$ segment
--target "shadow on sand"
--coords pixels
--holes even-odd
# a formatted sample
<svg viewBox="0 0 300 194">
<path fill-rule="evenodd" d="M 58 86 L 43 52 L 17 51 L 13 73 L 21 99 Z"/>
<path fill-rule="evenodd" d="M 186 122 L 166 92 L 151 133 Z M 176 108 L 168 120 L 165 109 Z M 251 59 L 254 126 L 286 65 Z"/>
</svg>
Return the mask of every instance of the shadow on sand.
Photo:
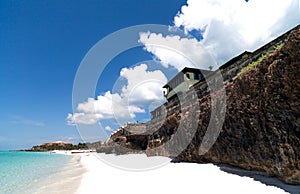
<svg viewBox="0 0 300 194">
<path fill-rule="evenodd" d="M 271 177 L 266 174 L 266 173 L 255 171 L 251 171 L 242 169 L 228 165 L 224 164 L 218 164 L 217 166 L 223 171 L 229 173 L 237 175 L 243 177 L 249 177 L 266 185 L 270 186 L 274 186 L 284 190 L 284 191 L 288 192 L 292 194 L 300 194 L 300 185 L 293 185 L 287 184 L 275 177 Z"/>
<path fill-rule="evenodd" d="M 228 165 L 224 164 L 214 164 L 217 166 L 224 172 L 236 175 L 243 177 L 249 177 L 266 185 L 270 186 L 274 186 L 292 194 L 300 194 L 300 185 L 293 185 L 287 184 L 275 177 L 271 177 L 267 175 L 267 174 L 263 172 L 253 171 L 246 170 Z M 175 163 L 180 163 L 183 162 L 176 158 L 175 158 L 170 162 Z"/>
</svg>

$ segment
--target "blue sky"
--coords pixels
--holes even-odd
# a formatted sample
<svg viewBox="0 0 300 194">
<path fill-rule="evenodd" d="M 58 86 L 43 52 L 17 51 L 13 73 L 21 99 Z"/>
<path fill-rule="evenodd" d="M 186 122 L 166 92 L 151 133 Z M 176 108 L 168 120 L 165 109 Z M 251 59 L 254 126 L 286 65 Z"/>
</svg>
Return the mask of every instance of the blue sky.
<svg viewBox="0 0 300 194">
<path fill-rule="evenodd" d="M 160 24 L 170 26 L 186 32 L 187 36 L 178 38 L 174 36 L 160 35 L 150 32 L 146 34 L 141 34 L 140 40 L 144 47 L 127 51 L 113 60 L 100 78 L 94 98 L 95 103 L 102 103 L 97 97 L 109 97 L 106 92 L 110 91 L 113 97 L 112 87 L 120 75 L 121 69 L 126 70 L 122 78 L 132 83 L 136 82 L 131 76 L 136 72 L 148 73 L 154 71 L 149 64 L 147 71 L 139 62 L 149 60 L 155 61 L 161 65 L 156 75 L 160 80 L 169 79 L 169 74 L 165 77 L 160 74 L 166 68 L 174 74 L 184 66 L 189 66 L 188 62 L 180 56 L 149 45 L 149 43 L 157 43 L 178 49 L 181 53 L 188 53 L 189 57 L 196 58 L 197 64 L 204 64 L 203 68 L 209 67 L 208 52 L 215 63 L 215 68 L 231 58 L 245 50 L 254 50 L 299 23 L 299 7 L 298 0 L 282 1 L 267 1 L 254 0 L 247 2 L 240 0 L 235 0 L 230 3 L 223 1 L 213 3 L 209 0 L 198 1 L 194 0 L 165 0 L 112 0 L 108 1 L 100 0 L 42 0 L 38 1 L 32 0 L 17 1 L 4 0 L 0 2 L 0 87 L 1 91 L 0 100 L 0 150 L 27 148 L 44 142 L 61 140 L 76 143 L 81 140 L 75 125 L 67 125 L 66 117 L 70 114 L 70 122 L 81 110 L 72 111 L 72 95 L 73 83 L 77 69 L 87 52 L 100 40 L 111 33 L 126 27 L 141 24 Z M 142 114 L 136 109 L 134 120 L 142 120 L 149 117 L 145 108 L 134 104 L 132 108 L 140 108 L 145 110 L 147 114 Z M 99 120 L 103 128 L 108 127 L 116 130 L 116 126 L 110 119 Z M 266 18 L 266 5 L 270 8 Z M 230 49 L 224 49 L 224 45 L 230 45 Z M 131 75 L 130 79 L 126 79 L 127 74 Z M 126 95 L 126 91 L 117 95 Z M 181 13 L 176 15 L 180 10 L 184 6 Z"/>
<path fill-rule="evenodd" d="M 40 1 L 30 0 L 18 1 L 2 0 L 0 4 L 0 104 L 1 109 L 0 116 L 0 149 L 26 148 L 46 141 L 63 140 L 70 141 L 70 138 L 75 138 L 74 141 L 78 141 L 78 135 L 76 127 L 67 126 L 65 121 L 67 113 L 72 112 L 72 89 L 75 74 L 80 63 L 87 52 L 94 44 L 107 35 L 122 28 L 138 24 L 153 23 L 171 25 L 173 17 L 178 11 L 184 0 L 167 0 L 163 1 L 153 0 L 149 1 L 131 0 L 113 0 L 109 1 L 97 0 L 82 1 L 54 0 Z M 127 64 L 124 57 L 121 65 Z"/>
</svg>

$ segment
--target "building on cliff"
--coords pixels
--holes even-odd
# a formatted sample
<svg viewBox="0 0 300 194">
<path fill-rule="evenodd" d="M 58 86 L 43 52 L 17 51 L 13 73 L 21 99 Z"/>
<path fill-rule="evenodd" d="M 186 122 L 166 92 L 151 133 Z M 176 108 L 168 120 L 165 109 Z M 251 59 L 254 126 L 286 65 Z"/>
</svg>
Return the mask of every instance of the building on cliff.
<svg viewBox="0 0 300 194">
<path fill-rule="evenodd" d="M 205 70 L 193 68 L 185 67 L 185 68 L 181 70 L 178 74 L 165 85 L 163 87 L 164 91 L 164 95 L 168 101 L 169 101 L 178 95 L 179 95 L 188 91 L 192 85 L 193 85 L 201 81 L 203 81 L 208 74 L 212 73 L 212 71 Z"/>
<path fill-rule="evenodd" d="M 149 156 L 165 156 L 187 162 L 226 164 L 244 169 L 264 172 L 271 176 L 275 176 L 289 184 L 300 184 L 300 121 L 299 117 L 300 97 L 299 70 L 300 52 L 300 24 L 294 28 L 253 52 L 244 52 L 221 66 L 218 71 L 222 74 L 224 86 L 226 91 L 226 109 L 219 111 L 225 113 L 225 118 L 219 133 L 210 133 L 216 136 L 210 139 L 205 139 L 211 118 L 210 114 L 214 108 L 211 103 L 213 98 L 218 97 L 218 90 L 211 94 L 205 81 L 199 81 L 181 96 L 171 99 L 151 112 L 151 120 L 145 124 L 133 125 L 128 125 L 116 131 L 105 144 L 96 150 L 100 152 L 122 154 L 139 152 L 145 153 Z M 201 152 L 202 142 L 215 141 L 212 147 L 205 153 Z M 135 133 L 139 129 L 144 129 L 145 133 Z M 209 80 L 210 74 L 204 79 Z M 215 123 L 219 122 L 216 118 Z"/>
<path fill-rule="evenodd" d="M 191 98 L 194 99 L 196 98 L 201 99 L 205 96 L 209 94 L 209 90 L 206 81 L 210 76 L 214 76 L 214 72 L 218 71 L 222 74 L 224 85 L 234 81 L 242 71 L 245 68 L 257 61 L 263 56 L 266 55 L 277 48 L 283 45 L 287 40 L 292 31 L 300 27 L 297 26 L 273 40 L 254 51 L 245 51 L 239 55 L 233 58 L 224 64 L 220 66 L 217 71 L 212 71 L 197 69 L 189 68 L 185 68 L 180 72 L 162 88 L 165 88 L 164 95 L 168 101 L 167 103 L 163 104 L 155 109 L 151 113 L 151 119 L 165 118 L 165 116 L 170 116 L 182 107 L 186 106 Z M 194 72 L 200 71 L 203 76 L 199 76 L 199 80 L 192 80 L 186 81 L 179 77 L 183 75 L 188 76 L 195 79 L 193 73 Z M 184 101 L 183 99 L 180 103 L 176 97 L 181 94 L 185 94 Z M 191 88 L 197 92 L 197 96 L 195 96 L 190 92 Z M 188 86 L 190 87 L 184 87 L 188 82 L 193 83 Z M 179 82 L 176 80 L 182 80 Z M 177 86 L 176 83 L 180 83 Z"/>
</svg>

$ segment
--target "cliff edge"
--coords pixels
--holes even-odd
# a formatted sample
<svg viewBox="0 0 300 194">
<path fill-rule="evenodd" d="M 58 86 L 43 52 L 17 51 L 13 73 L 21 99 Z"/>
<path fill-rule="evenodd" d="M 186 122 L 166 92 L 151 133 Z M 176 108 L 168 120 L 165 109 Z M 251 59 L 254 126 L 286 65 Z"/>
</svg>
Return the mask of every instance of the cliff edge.
<svg viewBox="0 0 300 194">
<path fill-rule="evenodd" d="M 299 25 L 282 38 L 280 44 L 270 47 L 263 46 L 263 54 L 250 57 L 248 61 L 242 57 L 234 64 L 244 64 L 244 68 L 238 68 L 242 65 L 225 65 L 231 70 L 221 71 L 224 77 L 229 77 L 225 82 L 226 97 L 226 107 L 225 119 L 220 133 L 212 147 L 203 155 L 199 154 L 199 149 L 210 120 L 211 105 L 212 95 L 218 95 L 218 92 L 210 95 L 202 87 L 195 86 L 195 90 L 201 91 L 201 98 L 198 94 L 197 104 L 178 105 L 178 102 L 169 102 L 166 109 L 171 114 L 166 114 L 163 120 L 155 118 L 146 123 L 144 128 L 149 132 L 142 134 L 135 134 L 124 128 L 115 132 L 103 147 L 98 149 L 97 152 L 115 153 L 119 154 L 128 153 L 133 149 L 148 155 L 159 155 L 177 158 L 182 161 L 204 163 L 208 162 L 228 164 L 245 169 L 262 171 L 267 173 L 271 176 L 276 176 L 285 182 L 291 184 L 300 184 L 300 67 L 300 28 Z M 179 124 L 185 137 L 192 137 L 187 146 L 181 148 L 180 140 L 170 141 L 177 131 Z M 189 130 L 194 123 L 198 123 L 194 134 Z M 167 147 L 160 147 L 161 145 L 168 143 Z M 176 150 L 185 150 L 177 154 Z M 122 145 L 117 148 L 113 145 Z"/>
<path fill-rule="evenodd" d="M 282 47 L 269 54 L 260 62 L 256 66 L 241 74 L 226 86 L 227 102 L 227 108 L 225 120 L 219 136 L 216 142 L 208 152 L 202 156 L 199 156 L 198 151 L 201 140 L 203 136 L 203 130 L 198 130 L 196 135 L 191 144 L 178 157 L 180 160 L 190 162 L 205 162 L 224 163 L 250 170 L 257 170 L 266 172 L 272 176 L 277 176 L 285 182 L 292 184 L 300 184 L 300 80 L 300 29 L 298 26 L 290 35 Z M 199 125 L 206 125 L 207 117 L 203 123 L 199 123 Z"/>
</svg>

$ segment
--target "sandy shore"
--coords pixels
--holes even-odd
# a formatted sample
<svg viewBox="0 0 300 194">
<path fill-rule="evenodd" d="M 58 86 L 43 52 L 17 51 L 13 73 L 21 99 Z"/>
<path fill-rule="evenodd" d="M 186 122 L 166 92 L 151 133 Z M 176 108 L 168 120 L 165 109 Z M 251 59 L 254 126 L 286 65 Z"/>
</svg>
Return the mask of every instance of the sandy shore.
<svg viewBox="0 0 300 194">
<path fill-rule="evenodd" d="M 218 167 L 211 164 L 179 163 L 171 163 L 157 169 L 148 171 L 136 172 L 121 170 L 106 164 L 100 160 L 93 154 L 80 154 L 81 156 L 80 162 L 86 170 L 82 177 L 79 187 L 76 193 L 81 194 L 88 194 L 109 192 L 114 193 L 127 193 L 134 194 L 147 193 L 151 194 L 156 193 L 185 193 L 189 192 L 214 193 L 228 193 L 232 194 L 237 193 L 249 194 L 258 193 L 262 194 L 267 193 L 278 194 L 287 193 L 280 189 L 272 186 L 267 186 L 248 177 L 242 177 L 221 171 Z M 145 156 L 139 155 L 135 155 L 135 157 L 145 158 Z M 106 155 L 106 157 L 118 157 L 113 155 Z M 125 157 L 133 157 L 131 154 Z"/>
<path fill-rule="evenodd" d="M 44 172 L 44 176 L 36 178 L 37 179 L 32 179 L 32 183 L 24 190 L 20 193 L 25 193 L 44 194 L 48 193 L 55 194 L 67 194 L 76 193 L 81 182 L 83 175 L 87 172 L 86 167 L 82 165 L 80 161 L 82 157 L 87 157 L 88 154 L 72 154 L 66 151 L 60 151 L 55 154 L 58 154 L 69 155 L 60 163 L 56 167 L 49 173 Z M 47 159 L 52 160 L 52 158 L 50 157 Z M 46 166 L 47 161 L 44 161 Z M 48 154 L 54 154 L 53 152 Z M 34 169 L 32 172 L 35 173 Z M 55 161 L 60 162 L 60 160 Z M 18 193 L 17 191 L 13 193 Z"/>
</svg>

